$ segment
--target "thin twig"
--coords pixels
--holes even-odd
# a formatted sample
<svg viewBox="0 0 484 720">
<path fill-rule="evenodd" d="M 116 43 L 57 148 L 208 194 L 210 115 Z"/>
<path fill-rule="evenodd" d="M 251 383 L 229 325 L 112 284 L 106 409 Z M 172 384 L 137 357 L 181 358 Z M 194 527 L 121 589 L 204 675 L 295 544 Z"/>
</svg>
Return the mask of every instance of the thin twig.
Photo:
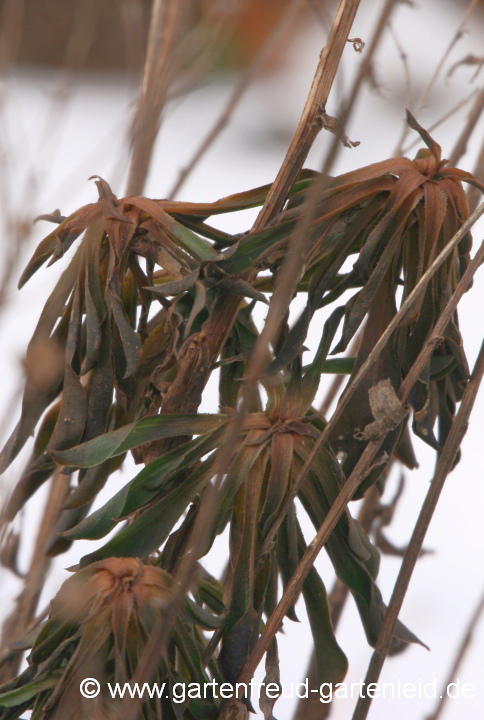
<svg viewBox="0 0 484 720">
<path fill-rule="evenodd" d="M 408 62 L 408 56 L 400 42 L 391 24 L 389 22 L 389 30 L 397 48 L 403 67 L 405 82 L 405 96 L 406 94 L 405 105 L 407 108 L 412 106 L 412 84 L 411 75 Z"/>
<path fill-rule="evenodd" d="M 23 589 L 16 599 L 14 608 L 4 620 L 2 630 L 0 656 L 7 656 L 9 646 L 12 642 L 21 639 L 27 630 L 35 614 L 40 594 L 44 586 L 46 577 L 51 564 L 51 558 L 43 554 L 47 542 L 52 533 L 68 492 L 68 480 L 66 476 L 61 474 L 62 468 L 58 467 L 51 481 L 50 492 L 43 512 L 40 526 L 38 531 L 34 550 L 27 575 L 25 576 Z M 18 673 L 22 657 L 21 653 L 16 652 L 10 655 L 1 666 L 0 681 L 4 682 Z"/>
<path fill-rule="evenodd" d="M 435 69 L 433 74 L 428 83 L 423 89 L 421 94 L 414 108 L 412 108 L 412 113 L 415 117 L 425 104 L 430 93 L 433 88 L 448 57 L 454 47 L 464 34 L 464 30 L 466 25 L 479 4 L 479 0 L 470 0 L 469 4 L 463 19 L 452 37 L 450 42 L 443 52 L 442 56 Z M 401 156 L 403 143 L 404 143 L 409 131 L 409 126 L 405 123 L 399 140 L 396 148 L 394 151 L 394 156 Z"/>
<path fill-rule="evenodd" d="M 144 75 L 137 112 L 134 119 L 132 133 L 132 143 L 133 147 L 127 187 L 127 195 L 141 195 L 148 174 L 152 153 L 158 130 L 160 116 L 164 103 L 167 90 L 173 71 L 171 59 L 181 12 L 181 8 L 185 4 L 180 0 L 154 0 L 152 11 Z"/>
<path fill-rule="evenodd" d="M 386 0 L 381 12 L 373 35 L 363 55 L 361 64 L 345 105 L 348 108 L 353 108 L 364 81 L 372 77 L 372 69 L 373 59 L 382 37 L 385 28 L 397 3 L 397 0 Z"/>
<path fill-rule="evenodd" d="M 279 22 L 261 49 L 248 69 L 243 75 L 234 89 L 225 107 L 208 133 L 202 140 L 195 152 L 184 168 L 180 171 L 178 179 L 168 194 L 168 198 L 173 198 L 177 195 L 189 176 L 229 122 L 236 108 L 256 76 L 261 70 L 275 49 L 281 42 L 294 22 L 301 9 L 301 0 L 292 0 Z"/>
<path fill-rule="evenodd" d="M 477 96 L 469 114 L 466 124 L 463 128 L 454 148 L 449 158 L 449 166 L 456 167 L 457 164 L 462 156 L 466 153 L 468 142 L 480 118 L 484 108 L 484 86 Z"/>
<path fill-rule="evenodd" d="M 326 104 L 341 58 L 360 0 L 340 0 L 327 43 L 322 51 L 314 79 L 299 123 L 283 163 L 254 225 L 254 230 L 258 230 L 265 226 L 281 210 L 291 188 L 322 126 L 320 119 L 325 110 Z"/>
<path fill-rule="evenodd" d="M 431 715 L 427 717 L 427 720 L 438 720 L 442 713 L 448 695 L 446 690 L 455 679 L 462 662 L 472 641 L 472 637 L 481 616 L 484 612 L 484 592 L 483 592 L 476 608 L 469 621 L 456 654 L 446 681 L 443 688 L 435 710 Z"/>
<path fill-rule="evenodd" d="M 239 682 L 248 682 L 252 677 L 270 642 L 279 629 L 284 617 L 298 596 L 302 585 L 319 553 L 331 534 L 384 441 L 386 433 L 379 438 L 369 442 L 350 475 L 331 507 L 326 518 L 316 535 L 308 546 L 279 603 L 267 622 L 266 627 L 240 675 Z M 480 216 L 484 213 L 484 203 L 482 203 L 441 252 L 415 287 L 391 322 L 349 386 L 342 401 L 338 406 L 330 421 L 316 442 L 297 478 L 290 493 L 291 502 L 306 478 L 310 468 L 321 446 L 327 439 L 346 404 L 347 392 L 353 394 L 355 387 L 379 354 L 411 305 L 425 290 L 427 283 Z M 407 399 L 409 392 L 420 375 L 432 352 L 463 294 L 469 286 L 476 271 L 484 256 L 484 243 L 468 267 L 430 336 L 402 384 L 397 395 L 402 403 Z M 280 514 L 275 524 L 282 522 Z M 263 547 L 267 552 L 267 543 Z"/>
<path fill-rule="evenodd" d="M 469 419 L 484 371 L 484 342 L 483 342 L 473 373 L 464 393 L 462 401 L 437 464 L 435 474 L 423 504 L 408 547 L 406 551 L 392 595 L 365 678 L 365 686 L 378 681 L 384 662 L 390 646 L 395 626 L 428 528 L 447 477 L 452 468 L 457 454 L 468 427 Z M 368 714 L 372 698 L 367 695 L 360 694 L 352 720 L 365 720 Z"/>
</svg>

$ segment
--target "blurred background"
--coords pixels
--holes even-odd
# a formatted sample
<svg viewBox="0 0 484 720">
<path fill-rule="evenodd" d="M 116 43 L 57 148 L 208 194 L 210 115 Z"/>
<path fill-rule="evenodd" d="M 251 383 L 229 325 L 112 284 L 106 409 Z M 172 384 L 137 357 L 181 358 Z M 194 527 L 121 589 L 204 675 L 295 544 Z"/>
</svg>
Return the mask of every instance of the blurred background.
<svg viewBox="0 0 484 720">
<path fill-rule="evenodd" d="M 152 3 L 148 0 L 1 0 L 0 5 L 0 373 L 1 382 L 0 443 L 4 443 L 17 421 L 23 379 L 25 350 L 48 294 L 69 258 L 37 273 L 19 294 L 15 285 L 38 240 L 50 231 L 50 226 L 33 218 L 58 208 L 66 215 L 98 196 L 90 175 L 103 176 L 119 197 L 127 192 L 133 120 L 143 76 Z M 337 4 L 328 0 L 183 0 L 184 13 L 164 86 L 163 108 L 144 192 L 149 197 L 209 201 L 274 180 L 298 122 Z M 351 34 L 367 43 L 361 54 L 348 42 L 328 104 L 327 113 L 337 116 L 362 67 L 384 7 L 391 6 L 388 22 L 365 74 L 345 131 L 358 147 L 341 148 L 331 174 L 339 174 L 388 157 L 399 151 L 413 158 L 418 148 L 412 133 L 402 136 L 406 106 L 450 155 L 473 111 L 476 118 L 458 165 L 483 177 L 484 120 L 482 116 L 484 1 L 434 0 L 386 3 L 381 0 L 362 0 Z M 400 618 L 430 647 L 430 653 L 417 645 L 386 661 L 381 682 L 435 682 L 439 693 L 471 615 L 483 591 L 484 491 L 481 448 L 484 407 L 482 396 L 477 401 L 459 465 L 449 477 L 424 545 L 435 552 L 419 559 Z M 13 610 L 26 573 L 31 576 L 39 559 L 36 537 L 49 489 L 45 485 L 15 520 L 0 571 L 0 608 L 3 619 Z M 404 491 L 386 536 L 397 548 L 406 546 L 434 471 L 435 453 L 418 440 L 413 440 L 421 467 L 405 476 Z M 484 705 L 484 618 L 458 673 L 461 682 L 475 685 L 474 698 L 448 700 L 441 718 L 481 719 Z M 281 678 L 287 689 L 305 678 L 312 642 L 303 604 L 299 603 L 299 624 L 286 620 L 280 639 Z M 348 599 L 338 627 L 338 638 L 350 661 L 348 684 L 364 678 L 370 654 L 352 598 Z M 472 367 L 482 341 L 483 269 L 458 309 L 469 362 Z M 376 720 L 425 719 L 435 708 L 435 699 L 374 700 L 369 716 Z M 42 612 L 81 555 L 93 549 L 92 543 L 79 541 L 65 554 L 54 558 L 37 607 Z M 387 603 L 401 563 L 400 557 L 382 554 L 379 585 Z M 134 465 L 128 460 L 97 497 L 94 510 L 131 477 Z M 233 233 L 248 230 L 257 213 L 248 210 L 213 222 Z M 0 480 L 0 504 L 8 497 L 29 452 L 29 446 Z M 333 137 L 322 131 L 311 151 L 306 166 L 319 170 Z M 216 574 L 225 564 L 227 537 L 223 535 L 205 563 Z M 219 402 L 215 375 L 204 393 L 203 410 L 216 411 Z M 291 718 L 298 699 L 281 697 L 275 707 L 276 718 Z M 334 702 L 331 718 L 350 719 L 355 699 Z M 332 567 L 322 552 L 317 562 L 329 590 L 333 582 Z M 383 500 L 391 500 L 397 490 L 401 469 L 393 468 Z M 323 316 L 317 314 L 306 362 L 317 347 Z M 201 143 L 213 132 L 213 143 L 188 173 Z M 473 229 L 475 249 L 482 239 L 483 223 Z M 308 540 L 314 535 L 308 520 L 303 519 Z M 295 301 L 292 317 L 302 308 Z M 255 317 L 263 324 L 265 310 Z M 322 382 L 320 401 L 328 387 Z"/>
</svg>

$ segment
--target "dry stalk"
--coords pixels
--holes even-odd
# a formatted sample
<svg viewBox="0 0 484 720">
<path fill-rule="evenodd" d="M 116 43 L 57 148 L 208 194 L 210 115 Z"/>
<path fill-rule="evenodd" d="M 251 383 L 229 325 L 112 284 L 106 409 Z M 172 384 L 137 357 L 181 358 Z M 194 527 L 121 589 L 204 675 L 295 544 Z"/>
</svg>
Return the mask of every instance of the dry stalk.
<svg viewBox="0 0 484 720">
<path fill-rule="evenodd" d="M 144 55 L 143 28 L 144 22 L 142 5 L 130 1 L 132 0 L 118 0 L 119 11 L 124 37 L 127 65 L 130 73 L 134 78 L 137 68 L 141 66 Z"/>
<path fill-rule="evenodd" d="M 365 680 L 365 686 L 378 681 L 390 645 L 398 615 L 402 606 L 419 553 L 446 479 L 453 466 L 454 461 L 468 427 L 469 419 L 484 372 L 484 341 L 483 343 L 471 377 L 463 396 L 461 404 L 437 464 L 435 474 L 423 504 L 400 570 L 369 666 Z M 368 714 L 372 698 L 360 694 L 352 720 L 365 720 Z"/>
<path fill-rule="evenodd" d="M 383 34 L 385 28 L 397 3 L 397 0 L 386 0 L 385 4 L 381 12 L 372 37 L 363 55 L 361 64 L 345 105 L 348 109 L 353 108 L 364 81 L 372 78 L 372 67 L 373 59 Z"/>
<path fill-rule="evenodd" d="M 473 634 L 478 624 L 480 617 L 484 612 L 484 593 L 483 593 L 474 612 L 469 621 L 459 646 L 443 689 L 435 710 L 426 720 L 438 720 L 441 716 L 443 710 L 448 696 L 445 690 L 453 682 L 456 677 L 463 660 L 471 643 Z"/>
<path fill-rule="evenodd" d="M 21 653 L 16 652 L 9 655 L 9 645 L 14 641 L 21 639 L 28 629 L 35 615 L 37 604 L 47 576 L 52 560 L 44 554 L 44 549 L 48 540 L 52 533 L 68 492 L 68 478 L 60 473 L 62 468 L 58 467 L 52 479 L 49 495 L 42 516 L 29 569 L 24 580 L 24 587 L 15 602 L 14 608 L 4 620 L 2 628 L 0 658 L 4 659 L 0 671 L 0 683 L 4 682 L 18 674 L 22 657 Z"/>
<path fill-rule="evenodd" d="M 305 161 L 314 141 L 322 127 L 321 121 L 346 42 L 359 5 L 359 0 L 340 0 L 327 43 L 322 51 L 316 72 L 302 115 L 288 151 L 254 226 L 254 230 L 261 230 L 281 210 L 298 173 Z"/>
<path fill-rule="evenodd" d="M 155 0 L 153 3 L 143 81 L 138 106 L 132 127 L 132 155 L 127 187 L 127 194 L 141 195 L 148 174 L 152 153 L 158 130 L 160 117 L 169 83 L 174 69 L 171 60 L 182 8 L 185 4 L 179 0 Z"/>
<path fill-rule="evenodd" d="M 473 174 L 476 180 L 483 184 L 484 184 L 484 140 L 483 140 Z M 467 195 L 470 209 L 472 213 L 478 205 L 480 194 L 480 190 L 476 187 L 470 185 Z"/>
<path fill-rule="evenodd" d="M 408 56 L 398 38 L 391 24 L 389 22 L 389 30 L 398 51 L 402 63 L 405 82 L 405 93 L 406 97 L 405 104 L 405 108 L 411 107 L 412 103 L 412 83 L 410 70 L 408 60 Z"/>
</svg>

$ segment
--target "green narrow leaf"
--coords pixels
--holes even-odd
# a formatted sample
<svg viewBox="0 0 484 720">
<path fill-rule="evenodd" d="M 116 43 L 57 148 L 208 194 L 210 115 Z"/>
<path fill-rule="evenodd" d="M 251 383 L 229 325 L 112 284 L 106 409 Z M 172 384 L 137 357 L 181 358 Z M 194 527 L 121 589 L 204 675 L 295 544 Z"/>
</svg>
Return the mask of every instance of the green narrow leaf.
<svg viewBox="0 0 484 720">
<path fill-rule="evenodd" d="M 213 460 L 212 455 L 195 471 L 160 500 L 138 515 L 135 520 L 117 533 L 114 538 L 99 549 L 81 558 L 80 565 L 84 567 L 95 561 L 110 557 L 146 557 L 161 546 L 168 536 L 173 527 L 187 508 L 190 503 L 209 481 L 213 473 Z"/>
<path fill-rule="evenodd" d="M 0 706 L 7 707 L 15 707 L 29 701 L 41 692 L 52 688 L 56 686 L 62 676 L 62 671 L 51 671 L 48 676 L 42 679 L 36 680 L 24 686 L 8 692 L 0 694 Z"/>
<path fill-rule="evenodd" d="M 340 306 L 334 310 L 324 325 L 322 337 L 313 361 L 305 372 L 301 381 L 301 399 L 300 414 L 304 414 L 311 405 L 319 387 L 321 373 L 326 371 L 331 362 L 326 359 L 335 335 L 345 312 L 345 306 Z M 346 371 L 349 365 L 353 366 L 353 362 L 342 362 L 340 358 L 335 366 L 333 362 L 333 373 L 336 366 L 341 371 L 342 366 Z"/>
<path fill-rule="evenodd" d="M 233 275 L 242 272 L 254 266 L 261 255 L 279 242 L 283 241 L 287 241 L 296 223 L 296 220 L 288 220 L 268 229 L 253 233 L 242 238 L 234 251 L 229 258 L 217 261 L 217 266 L 221 268 L 226 274 Z"/>
<path fill-rule="evenodd" d="M 135 447 L 151 441 L 171 437 L 199 434 L 215 429 L 227 420 L 227 416 L 214 414 L 183 415 L 165 414 L 148 417 L 108 433 L 68 450 L 59 452 L 53 452 L 52 456 L 58 464 L 77 467 L 90 467 L 98 464 L 110 458 L 128 451 Z"/>
<path fill-rule="evenodd" d="M 178 245 L 198 261 L 211 260 L 215 259 L 218 255 L 217 251 L 213 249 L 212 245 L 180 223 L 179 223 L 160 206 L 156 201 L 142 197 L 130 197 L 129 202 L 150 215 L 161 224 L 164 229 Z"/>
<path fill-rule="evenodd" d="M 122 511 L 121 516 L 126 516 L 155 498 L 171 479 L 184 470 L 193 467 L 205 455 L 209 453 L 219 445 L 225 430 L 225 423 L 221 426 L 164 454 L 150 463 L 131 481 L 125 504 Z"/>
<path fill-rule="evenodd" d="M 187 598 L 185 606 L 185 612 L 190 620 L 204 629 L 209 630 L 215 630 L 223 627 L 226 621 L 225 615 L 216 615 L 207 611 L 195 602 L 189 598 Z"/>
<path fill-rule="evenodd" d="M 96 540 L 105 536 L 118 524 L 121 513 L 125 503 L 129 488 L 131 483 L 127 483 L 124 487 L 113 496 L 100 508 L 76 525 L 70 529 L 61 533 L 61 537 L 69 541 L 81 539 L 92 540 Z"/>
<path fill-rule="evenodd" d="M 341 683 L 345 678 L 348 668 L 348 661 L 345 654 L 337 642 L 332 625 L 328 600 L 325 586 L 316 569 L 312 567 L 303 585 L 302 590 L 310 624 L 314 643 L 314 650 L 316 658 L 317 682 L 318 687 L 325 683 Z M 306 545 L 298 522 L 298 540 L 300 557 L 301 559 L 306 549 Z"/>
</svg>

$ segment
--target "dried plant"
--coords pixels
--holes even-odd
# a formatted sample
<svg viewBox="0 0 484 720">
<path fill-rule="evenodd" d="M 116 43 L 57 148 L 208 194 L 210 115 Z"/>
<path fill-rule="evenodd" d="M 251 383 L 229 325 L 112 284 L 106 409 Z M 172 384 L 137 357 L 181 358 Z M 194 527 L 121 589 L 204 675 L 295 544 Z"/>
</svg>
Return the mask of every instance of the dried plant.
<svg viewBox="0 0 484 720">
<path fill-rule="evenodd" d="M 29 652 L 27 669 L 0 688 L 0 718 L 16 718 L 29 708 L 34 719 L 82 717 L 89 711 L 78 701 L 78 680 L 90 675 L 105 683 L 137 679 L 168 684 L 248 681 L 266 648 L 267 679 L 278 680 L 276 635 L 284 616 L 295 621 L 297 595 L 303 595 L 314 641 L 317 684 L 342 682 L 347 672 L 347 658 L 336 637 L 324 582 L 312 563 L 323 542 L 338 579 L 355 600 L 369 645 L 381 649 L 380 659 L 420 640 L 398 620 L 395 600 L 388 611 L 377 584 L 380 552 L 346 505 L 375 485 L 382 492 L 390 460 L 416 467 L 408 419 L 413 412 L 412 431 L 438 452 L 441 481 L 458 460 L 459 432 L 467 420 L 483 370 L 476 371 L 471 381 L 456 310 L 458 299 L 469 288 L 481 255 L 471 262 L 471 225 L 483 208 L 471 215 L 463 183 L 484 190 L 472 174 L 448 165 L 437 143 L 408 111 L 407 124 L 425 143 L 414 159 L 394 157 L 336 177 L 300 168 L 320 127 L 336 129 L 334 149 L 344 134 L 320 106 L 329 91 L 358 3 L 342 1 L 298 134 L 276 182 L 206 204 L 155 199 L 137 195 L 116 198 L 106 180 L 95 177 L 99 199 L 64 218 L 59 211 L 40 217 L 57 225 L 38 246 L 20 279 L 20 288 L 43 266 L 74 254 L 45 305 L 28 347 L 21 416 L 0 457 L 3 472 L 35 432 L 34 450 L 3 512 L 10 522 L 52 474 L 70 476 L 70 490 L 45 548 L 49 556 L 60 554 L 78 539 L 100 540 L 118 528 L 115 534 L 81 560 L 50 605 L 49 616 L 10 649 Z M 104 686 L 95 708 L 96 717 L 228 718 L 231 706 L 214 695 L 177 704 L 169 695 L 121 707 L 112 702 Z M 349 375 L 349 382 L 330 421 L 313 406 L 323 372 Z M 129 451 L 143 468 L 99 509 L 90 513 L 92 502 Z M 235 236 L 211 226 L 209 217 L 262 206 L 256 226 Z M 214 579 L 197 563 L 229 527 L 228 565 L 222 579 Z M 313 361 L 304 365 L 305 342 L 314 313 L 331 305 Z M 219 369 L 219 413 L 198 413 L 202 392 L 215 369 Z M 255 303 L 266 303 L 280 322 L 269 320 L 270 345 L 251 318 Z M 318 533 L 319 545 L 306 546 L 294 499 L 298 498 Z M 296 292 L 308 298 L 299 319 L 289 328 L 286 311 Z M 424 534 L 417 532 L 404 557 L 417 560 Z M 366 317 L 355 358 L 343 356 Z M 272 718 L 273 703 L 267 696 L 261 703 L 266 719 Z M 152 111 L 150 132 L 154 134 L 159 107 Z M 143 185 L 145 173 L 137 170 L 136 187 Z M 290 292 L 277 310 L 282 287 Z"/>
</svg>

